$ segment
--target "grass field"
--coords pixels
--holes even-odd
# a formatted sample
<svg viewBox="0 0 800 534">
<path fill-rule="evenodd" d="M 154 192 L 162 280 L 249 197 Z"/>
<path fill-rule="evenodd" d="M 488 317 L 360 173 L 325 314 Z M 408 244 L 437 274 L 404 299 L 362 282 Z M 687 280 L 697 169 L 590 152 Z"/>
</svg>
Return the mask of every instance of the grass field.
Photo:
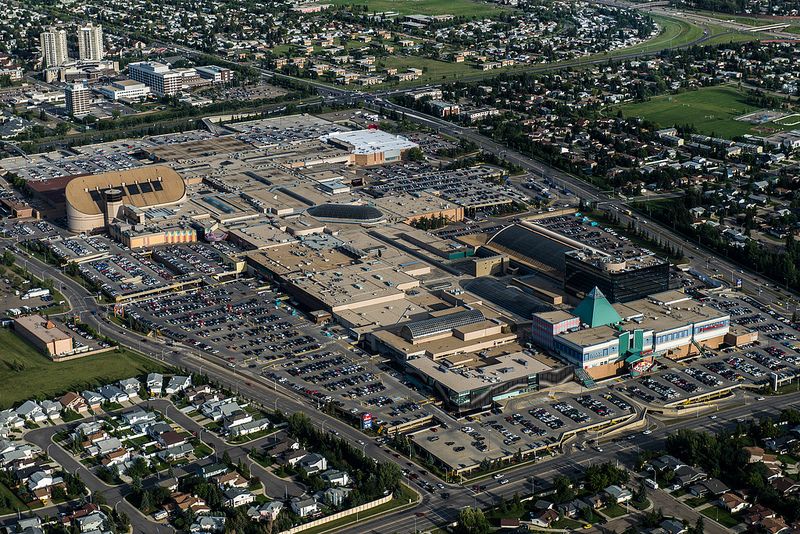
<svg viewBox="0 0 800 534">
<path fill-rule="evenodd" d="M 141 355 L 125 349 L 119 352 L 113 351 L 65 362 L 56 363 L 39 353 L 34 348 L 7 329 L 1 329 L 0 335 L 0 409 L 4 409 L 30 398 L 51 398 L 68 390 L 77 390 L 153 371 L 163 370 L 163 367 Z"/>
<path fill-rule="evenodd" d="M 501 12 L 506 8 L 493 4 L 486 3 L 475 0 L 333 0 L 329 3 L 336 5 L 367 5 L 370 12 L 394 11 L 404 15 L 411 14 L 437 15 L 446 14 L 470 17 L 483 17 Z"/>
<path fill-rule="evenodd" d="M 745 94 L 730 85 L 704 88 L 673 95 L 664 95 L 653 98 L 648 101 L 626 104 L 619 107 L 626 117 L 640 117 L 654 122 L 663 127 L 670 127 L 676 125 L 693 124 L 700 133 L 729 138 L 749 133 L 758 133 L 754 126 L 746 122 L 732 120 L 735 118 L 758 109 L 745 103 Z M 770 122 L 767 126 L 776 130 L 791 129 Z"/>
<path fill-rule="evenodd" d="M 423 75 L 418 79 L 413 82 L 416 84 L 441 82 L 444 80 L 458 78 L 468 73 L 475 72 L 480 72 L 465 63 L 455 63 L 436 60 L 422 57 L 404 56 L 391 56 L 379 59 L 382 68 L 398 68 L 401 72 L 408 68 L 419 68 L 423 69 Z"/>
<path fill-rule="evenodd" d="M 697 40 L 703 36 L 703 29 L 698 26 L 682 20 L 653 15 L 652 18 L 661 29 L 660 34 L 653 38 L 643 43 L 611 52 L 605 55 L 608 57 L 638 53 L 656 52 L 661 49 L 685 45 Z"/>
</svg>

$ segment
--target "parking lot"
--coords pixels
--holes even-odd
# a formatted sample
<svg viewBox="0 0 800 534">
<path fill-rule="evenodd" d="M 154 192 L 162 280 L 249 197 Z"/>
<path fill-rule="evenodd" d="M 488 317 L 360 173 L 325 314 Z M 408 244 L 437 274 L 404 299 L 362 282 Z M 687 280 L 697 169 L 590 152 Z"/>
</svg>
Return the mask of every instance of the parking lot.
<svg viewBox="0 0 800 534">
<path fill-rule="evenodd" d="M 238 281 L 177 295 L 166 295 L 125 306 L 125 315 L 137 324 L 140 329 L 157 331 L 162 335 L 177 342 L 226 359 L 230 367 L 241 368 L 244 372 L 259 374 L 320 404 L 334 401 L 342 410 L 357 414 L 370 411 L 377 425 L 400 425 L 429 415 L 424 405 L 427 397 L 400 383 L 398 374 L 386 368 L 380 368 L 359 349 L 353 349 L 332 337 L 331 332 L 312 324 L 299 314 L 278 294 L 269 289 L 257 286 L 255 281 Z"/>
<path fill-rule="evenodd" d="M 208 244 L 202 243 L 196 243 L 177 245 L 171 245 L 155 248 L 152 254 L 153 259 L 167 268 L 176 275 L 183 276 L 195 274 L 209 276 L 219 275 L 231 271 L 227 256 L 241 251 L 228 241 Z"/>
<path fill-rule="evenodd" d="M 138 294 L 143 291 L 147 291 L 168 288 L 174 277 L 167 269 L 142 255 L 115 253 L 104 258 L 87 262 L 80 265 L 79 269 L 81 274 L 86 280 L 100 288 L 104 294 L 113 299 L 117 299 Z"/>
<path fill-rule="evenodd" d="M 484 414 L 479 417 L 469 417 L 458 425 L 447 425 L 443 427 L 427 429 L 414 434 L 415 443 L 454 468 L 461 468 L 477 464 L 486 459 L 493 460 L 513 455 L 518 452 L 527 453 L 534 450 L 536 455 L 548 454 L 547 450 L 558 445 L 564 433 L 575 431 L 620 419 L 634 413 L 634 406 L 617 393 L 612 393 L 607 387 L 587 392 L 555 398 L 544 393 L 511 400 L 502 411 Z"/>
</svg>

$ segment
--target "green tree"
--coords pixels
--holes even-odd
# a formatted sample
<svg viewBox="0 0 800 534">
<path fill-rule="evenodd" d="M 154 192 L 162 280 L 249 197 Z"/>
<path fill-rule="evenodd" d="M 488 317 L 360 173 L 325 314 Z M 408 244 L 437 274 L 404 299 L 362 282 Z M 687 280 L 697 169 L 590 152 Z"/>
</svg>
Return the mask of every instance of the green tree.
<svg viewBox="0 0 800 534">
<path fill-rule="evenodd" d="M 492 530 L 482 510 L 476 508 L 466 507 L 460 511 L 458 521 L 454 531 L 458 534 L 487 534 Z"/>
</svg>

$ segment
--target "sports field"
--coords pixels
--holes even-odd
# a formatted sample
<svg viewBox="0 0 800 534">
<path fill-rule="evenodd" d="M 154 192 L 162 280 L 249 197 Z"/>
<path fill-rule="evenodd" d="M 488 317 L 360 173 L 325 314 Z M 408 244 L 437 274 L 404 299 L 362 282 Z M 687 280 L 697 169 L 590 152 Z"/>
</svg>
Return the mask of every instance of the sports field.
<svg viewBox="0 0 800 534">
<path fill-rule="evenodd" d="M 457 16 L 480 17 L 499 13 L 509 8 L 494 4 L 472 0 L 330 0 L 333 5 L 354 5 L 361 6 L 366 5 L 370 12 L 378 12 L 393 11 L 404 15 L 413 14 L 435 15 L 448 14 Z"/>
<path fill-rule="evenodd" d="M 699 133 L 729 138 L 750 133 L 766 133 L 768 129 L 777 130 L 790 129 L 770 122 L 761 127 L 745 122 L 733 120 L 734 118 L 758 109 L 745 103 L 745 94 L 731 86 L 703 88 L 674 95 L 659 96 L 645 102 L 626 104 L 619 107 L 626 117 L 639 117 L 652 121 L 662 127 L 693 124 Z"/>
<path fill-rule="evenodd" d="M 163 370 L 163 367 L 139 354 L 124 349 L 120 352 L 112 351 L 65 362 L 56 363 L 36 351 L 33 347 L 6 328 L 0 330 L 0 409 L 4 409 L 30 398 L 48 399 L 69 390 L 80 390 L 121 379 L 139 375 L 147 372 Z"/>
</svg>

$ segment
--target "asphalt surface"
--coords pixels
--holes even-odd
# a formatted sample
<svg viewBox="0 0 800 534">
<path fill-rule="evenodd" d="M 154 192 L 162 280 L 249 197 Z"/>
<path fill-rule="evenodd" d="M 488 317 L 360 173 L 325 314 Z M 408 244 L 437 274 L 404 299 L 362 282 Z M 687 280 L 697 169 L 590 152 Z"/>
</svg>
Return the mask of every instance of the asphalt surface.
<svg viewBox="0 0 800 534">
<path fill-rule="evenodd" d="M 763 402 L 752 401 L 747 405 L 720 406 L 717 418 L 712 421 L 706 416 L 689 417 L 668 425 L 658 423 L 650 435 L 637 434 L 635 439 L 608 446 L 600 453 L 592 449 L 581 451 L 568 450 L 565 454 L 547 458 L 507 470 L 505 478 L 510 482 L 503 485 L 492 479 L 481 481 L 488 489 L 477 493 L 472 490 L 472 482 L 462 485 L 446 484 L 447 499 L 442 498 L 441 493 L 423 495 L 420 503 L 412 508 L 360 522 L 359 531 L 376 533 L 397 532 L 413 532 L 413 528 L 423 529 L 455 521 L 460 510 L 466 506 L 490 507 L 502 498 L 529 492 L 537 479 L 550 480 L 559 474 L 579 475 L 587 465 L 601 461 L 629 462 L 635 459 L 638 449 L 660 446 L 665 437 L 679 428 L 706 428 L 712 430 L 761 413 L 773 413 L 800 400 L 799 392 L 777 397 L 767 397 Z M 309 408 L 307 402 L 271 382 L 250 376 L 246 378 L 227 367 L 226 362 L 216 357 L 197 354 L 181 349 L 176 352 L 155 340 L 144 337 L 101 319 L 103 311 L 79 284 L 56 269 L 29 257 L 35 273 L 39 270 L 62 283 L 62 291 L 82 319 L 101 332 L 156 359 L 188 371 L 205 373 L 212 379 L 269 409 L 278 409 L 288 412 L 304 412 L 322 429 L 332 429 L 376 460 L 406 464 L 406 459 L 398 460 L 386 449 L 379 446 L 356 429 L 337 419 Z M 158 527 L 139 514 L 132 511 L 128 514 L 135 523 L 136 532 L 155 532 Z M 280 483 L 261 478 L 270 486 L 270 493 L 280 495 Z M 434 485 L 440 481 L 428 473 L 419 477 Z M 70 459 L 63 459 L 73 469 L 83 468 Z M 88 473 L 86 483 L 91 488 L 97 483 Z M 112 490 L 108 503 L 115 504 L 117 496 Z M 194 422 L 179 420 L 191 430 Z M 205 431 L 202 439 L 207 442 L 213 438 Z M 424 468 L 412 466 L 413 471 L 420 473 Z M 170 409 L 169 418 L 177 417 Z M 51 447 L 52 454 L 58 447 Z"/>
</svg>

